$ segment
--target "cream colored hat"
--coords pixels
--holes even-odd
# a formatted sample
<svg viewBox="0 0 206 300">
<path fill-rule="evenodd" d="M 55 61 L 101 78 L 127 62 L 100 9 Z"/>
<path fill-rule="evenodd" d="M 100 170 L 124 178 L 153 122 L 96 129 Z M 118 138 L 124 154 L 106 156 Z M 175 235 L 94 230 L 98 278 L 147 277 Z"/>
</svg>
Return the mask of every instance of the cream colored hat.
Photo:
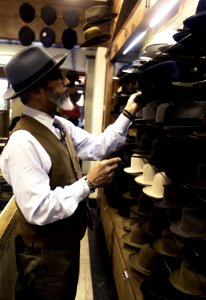
<svg viewBox="0 0 206 300">
<path fill-rule="evenodd" d="M 136 154 L 134 154 L 131 156 L 131 160 L 130 167 L 128 167 L 124 168 L 124 172 L 131 174 L 133 174 L 142 173 L 143 171 L 143 167 L 146 162 L 147 162 L 146 159 L 143 158 Z"/>
<path fill-rule="evenodd" d="M 146 163 L 145 165 L 144 163 L 143 170 L 143 174 L 136 177 L 135 180 L 138 184 L 145 186 L 150 185 L 152 185 L 153 181 L 153 179 L 155 175 L 157 172 L 157 171 L 156 167 L 155 167 L 148 163 Z"/>
<path fill-rule="evenodd" d="M 164 192 L 164 186 L 172 183 L 170 179 L 166 176 L 165 172 L 159 172 L 155 174 L 152 185 L 150 186 L 144 187 L 142 191 L 147 195 L 153 198 L 158 198 L 156 199 L 163 198 Z"/>
</svg>

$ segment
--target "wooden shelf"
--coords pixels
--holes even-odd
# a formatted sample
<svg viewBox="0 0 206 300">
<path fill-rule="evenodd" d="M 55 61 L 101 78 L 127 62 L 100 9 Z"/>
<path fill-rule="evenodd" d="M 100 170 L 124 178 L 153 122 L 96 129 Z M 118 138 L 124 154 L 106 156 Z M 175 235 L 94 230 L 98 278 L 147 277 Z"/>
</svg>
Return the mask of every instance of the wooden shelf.
<svg viewBox="0 0 206 300">
<path fill-rule="evenodd" d="M 111 256 L 113 265 L 113 273 L 116 285 L 119 300 L 143 300 L 143 296 L 140 290 L 140 285 L 143 279 L 130 265 L 129 260 L 129 255 L 136 251 L 130 248 L 125 245 L 122 239 L 122 235 L 125 234 L 125 230 L 123 228 L 123 224 L 126 219 L 119 215 L 117 209 L 110 207 L 108 203 L 105 195 L 103 189 L 100 189 L 99 192 L 98 199 L 100 210 L 100 216 L 103 227 L 109 254 Z"/>
</svg>

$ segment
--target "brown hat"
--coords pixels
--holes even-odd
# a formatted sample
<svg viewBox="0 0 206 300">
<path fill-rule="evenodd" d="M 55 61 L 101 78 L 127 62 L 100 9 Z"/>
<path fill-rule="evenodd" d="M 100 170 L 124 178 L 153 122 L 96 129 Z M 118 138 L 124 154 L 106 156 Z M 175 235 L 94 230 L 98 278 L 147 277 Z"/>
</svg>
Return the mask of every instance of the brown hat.
<svg viewBox="0 0 206 300">
<path fill-rule="evenodd" d="M 144 274 L 148 276 L 150 276 L 157 266 L 159 261 L 159 254 L 153 249 L 151 245 L 147 243 L 148 244 L 143 245 L 138 253 L 134 253 L 130 254 L 129 258 L 129 262 L 132 267 L 139 272 Z"/>
<path fill-rule="evenodd" d="M 105 5 L 97 5 L 91 7 L 85 11 L 85 18 L 87 22 L 83 27 L 83 30 L 85 30 L 89 28 L 89 27 L 93 25 L 98 25 L 112 20 L 117 17 L 117 13 L 112 13 L 109 6 Z"/>
<path fill-rule="evenodd" d="M 170 274 L 169 279 L 172 285 L 178 290 L 188 295 L 196 296 L 201 297 L 206 297 L 206 280 L 205 263 L 201 264 L 201 260 L 199 261 L 191 262 L 186 259 L 182 261 L 180 268 L 174 271 Z"/>
<path fill-rule="evenodd" d="M 161 238 L 154 241 L 153 246 L 153 247 L 159 254 L 172 257 L 182 257 L 186 256 L 187 252 L 186 251 L 186 247 L 185 243 L 184 243 L 175 237 L 169 229 L 170 228 L 166 228 L 163 232 Z"/>
<path fill-rule="evenodd" d="M 135 223 L 132 227 L 131 225 L 131 231 L 128 233 L 122 235 L 122 239 L 124 243 L 132 247 L 140 249 L 138 248 L 140 248 L 145 244 L 149 242 L 149 239 L 147 235 L 139 229 L 139 223 Z"/>
<path fill-rule="evenodd" d="M 111 38 L 111 35 L 106 33 L 102 33 L 99 27 L 95 26 L 93 26 L 84 31 L 84 34 L 85 40 L 80 46 L 80 47 L 84 47 L 97 46 L 105 42 Z"/>
</svg>

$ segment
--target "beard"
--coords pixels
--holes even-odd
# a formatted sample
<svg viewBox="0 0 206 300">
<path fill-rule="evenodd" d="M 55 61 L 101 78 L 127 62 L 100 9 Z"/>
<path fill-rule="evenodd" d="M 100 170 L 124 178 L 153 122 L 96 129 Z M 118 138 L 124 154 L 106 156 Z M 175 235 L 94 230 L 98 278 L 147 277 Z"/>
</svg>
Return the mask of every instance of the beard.
<svg viewBox="0 0 206 300">
<path fill-rule="evenodd" d="M 48 89 L 46 91 L 47 98 L 52 102 L 58 107 L 63 110 L 71 110 L 75 107 L 74 106 L 69 96 L 68 88 L 62 95 L 62 93 L 54 92 Z"/>
</svg>

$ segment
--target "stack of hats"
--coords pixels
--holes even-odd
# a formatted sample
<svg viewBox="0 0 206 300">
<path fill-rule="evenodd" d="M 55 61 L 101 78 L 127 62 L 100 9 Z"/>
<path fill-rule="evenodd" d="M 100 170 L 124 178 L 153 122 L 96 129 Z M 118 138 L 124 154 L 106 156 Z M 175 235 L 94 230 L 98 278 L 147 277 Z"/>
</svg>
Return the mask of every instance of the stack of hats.
<svg viewBox="0 0 206 300">
<path fill-rule="evenodd" d="M 98 26 L 100 25 L 107 22 L 114 20 L 114 18 L 118 15 L 115 13 L 111 13 L 109 6 L 105 5 L 97 5 L 91 7 L 85 11 L 85 16 L 86 22 L 83 27 L 84 36 L 85 40 L 80 46 L 81 47 L 86 47 L 97 46 L 101 44 L 103 44 L 111 38 L 111 35 L 108 33 L 102 33 L 101 28 Z"/>
</svg>

